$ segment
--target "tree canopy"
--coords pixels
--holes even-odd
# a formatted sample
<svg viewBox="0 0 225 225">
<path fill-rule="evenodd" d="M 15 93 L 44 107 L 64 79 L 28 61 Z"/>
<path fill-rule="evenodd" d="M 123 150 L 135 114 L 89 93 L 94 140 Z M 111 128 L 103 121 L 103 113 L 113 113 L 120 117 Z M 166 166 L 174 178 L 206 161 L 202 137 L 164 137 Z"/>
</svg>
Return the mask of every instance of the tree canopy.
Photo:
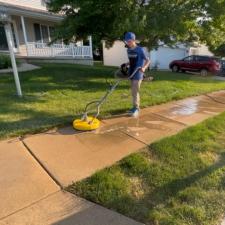
<svg viewBox="0 0 225 225">
<path fill-rule="evenodd" d="M 211 47 L 211 49 L 210 49 L 214 54 L 218 56 L 225 57 L 225 43 L 216 48 Z"/>
<path fill-rule="evenodd" d="M 190 43 L 194 41 L 204 42 L 209 46 L 214 49 L 224 43 L 225 31 L 225 0 L 122 0 L 52 0 L 49 5 L 49 10 L 53 12 L 62 13 L 66 16 L 56 33 L 56 38 L 62 38 L 67 41 L 71 40 L 74 36 L 78 39 L 82 39 L 91 34 L 96 41 L 105 40 L 109 46 L 116 40 L 122 39 L 123 33 L 127 31 L 132 31 L 136 33 L 139 40 L 150 49 L 155 48 L 162 42 L 169 45 L 172 45 L 179 42 Z"/>
</svg>

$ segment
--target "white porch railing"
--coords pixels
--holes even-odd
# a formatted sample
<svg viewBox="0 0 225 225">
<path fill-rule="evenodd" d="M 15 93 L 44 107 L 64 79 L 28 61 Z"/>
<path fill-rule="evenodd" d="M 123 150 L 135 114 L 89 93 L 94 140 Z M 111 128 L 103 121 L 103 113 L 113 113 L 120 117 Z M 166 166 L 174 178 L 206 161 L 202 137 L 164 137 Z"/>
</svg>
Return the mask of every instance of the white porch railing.
<svg viewBox="0 0 225 225">
<path fill-rule="evenodd" d="M 53 44 L 49 46 L 47 43 L 28 42 L 27 45 L 27 52 L 28 56 L 45 57 L 63 57 L 84 58 L 92 58 L 92 51 L 91 46 L 76 46 L 73 44 L 68 45 L 60 44 Z"/>
</svg>

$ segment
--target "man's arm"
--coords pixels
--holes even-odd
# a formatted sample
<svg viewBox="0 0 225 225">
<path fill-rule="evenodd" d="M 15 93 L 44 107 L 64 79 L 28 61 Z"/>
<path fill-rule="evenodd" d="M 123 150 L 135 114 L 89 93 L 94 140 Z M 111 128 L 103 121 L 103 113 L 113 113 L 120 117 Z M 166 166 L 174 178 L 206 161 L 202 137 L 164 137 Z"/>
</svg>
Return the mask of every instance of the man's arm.
<svg viewBox="0 0 225 225">
<path fill-rule="evenodd" d="M 144 73 L 147 68 L 149 67 L 150 63 L 150 59 L 148 58 L 146 59 L 144 64 L 140 70 L 140 71 Z"/>
</svg>

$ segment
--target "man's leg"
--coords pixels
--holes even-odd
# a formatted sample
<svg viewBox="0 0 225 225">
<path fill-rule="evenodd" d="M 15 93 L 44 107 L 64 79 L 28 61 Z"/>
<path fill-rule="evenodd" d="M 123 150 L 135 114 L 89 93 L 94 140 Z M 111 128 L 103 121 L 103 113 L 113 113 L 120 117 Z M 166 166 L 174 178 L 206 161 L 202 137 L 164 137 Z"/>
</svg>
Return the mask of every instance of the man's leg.
<svg viewBox="0 0 225 225">
<path fill-rule="evenodd" d="M 131 89 L 132 99 L 133 107 L 137 109 L 138 111 L 140 108 L 140 95 L 139 93 L 142 80 L 131 80 Z"/>
</svg>

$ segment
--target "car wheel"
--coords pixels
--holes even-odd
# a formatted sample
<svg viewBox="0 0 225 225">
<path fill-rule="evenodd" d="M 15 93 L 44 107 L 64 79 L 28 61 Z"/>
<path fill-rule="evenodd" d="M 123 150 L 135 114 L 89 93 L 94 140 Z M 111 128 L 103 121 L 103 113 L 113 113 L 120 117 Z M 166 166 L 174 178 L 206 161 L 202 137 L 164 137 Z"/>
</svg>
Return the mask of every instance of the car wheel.
<svg viewBox="0 0 225 225">
<path fill-rule="evenodd" d="M 200 71 L 200 75 L 203 76 L 207 76 L 208 74 L 208 70 L 206 69 L 201 69 Z"/>
<path fill-rule="evenodd" d="M 173 65 L 172 68 L 172 72 L 179 72 L 179 67 L 177 65 Z"/>
<path fill-rule="evenodd" d="M 185 71 L 187 70 L 182 70 L 183 73 L 187 72 Z"/>
</svg>

